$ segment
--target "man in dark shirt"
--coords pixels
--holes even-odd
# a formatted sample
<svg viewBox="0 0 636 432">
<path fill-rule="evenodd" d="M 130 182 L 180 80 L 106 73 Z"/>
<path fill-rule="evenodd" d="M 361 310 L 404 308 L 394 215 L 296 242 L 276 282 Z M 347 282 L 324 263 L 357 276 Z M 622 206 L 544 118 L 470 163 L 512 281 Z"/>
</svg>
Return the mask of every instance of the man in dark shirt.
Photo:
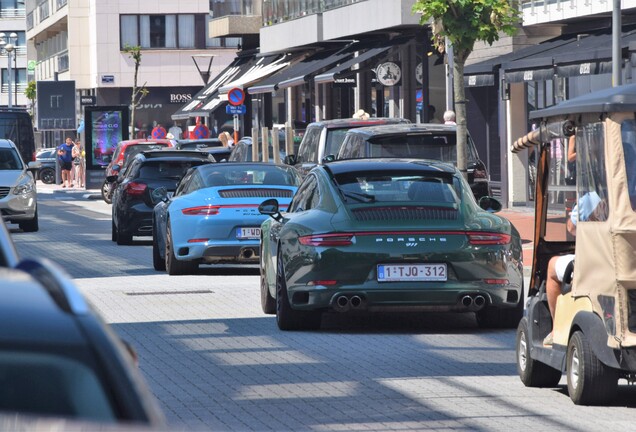
<svg viewBox="0 0 636 432">
<path fill-rule="evenodd" d="M 71 182 L 72 156 L 72 152 L 74 144 L 71 138 L 67 136 L 66 141 L 57 148 L 58 160 L 59 165 L 60 163 L 62 182 L 62 187 L 65 188 L 74 186 Z"/>
</svg>

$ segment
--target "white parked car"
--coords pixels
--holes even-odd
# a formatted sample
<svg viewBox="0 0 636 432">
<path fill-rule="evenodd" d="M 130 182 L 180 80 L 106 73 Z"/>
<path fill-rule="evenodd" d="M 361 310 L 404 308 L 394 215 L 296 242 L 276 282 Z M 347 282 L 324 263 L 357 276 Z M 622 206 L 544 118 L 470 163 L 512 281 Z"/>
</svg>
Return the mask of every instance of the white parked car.
<svg viewBox="0 0 636 432">
<path fill-rule="evenodd" d="M 24 232 L 34 232 L 39 230 L 38 220 L 36 187 L 34 177 L 28 170 L 15 144 L 11 140 L 0 139 L 0 212 L 4 220 L 13 223 L 17 223 Z"/>
</svg>

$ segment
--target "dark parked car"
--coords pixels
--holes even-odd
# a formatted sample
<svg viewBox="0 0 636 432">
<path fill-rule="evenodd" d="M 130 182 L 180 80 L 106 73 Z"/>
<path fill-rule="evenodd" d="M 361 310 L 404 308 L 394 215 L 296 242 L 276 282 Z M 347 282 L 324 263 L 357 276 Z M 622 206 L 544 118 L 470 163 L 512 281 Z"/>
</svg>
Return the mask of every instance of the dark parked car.
<svg viewBox="0 0 636 432">
<path fill-rule="evenodd" d="M 293 165 L 298 169 L 302 176 L 305 176 L 311 169 L 317 165 L 321 165 L 324 157 L 328 155 L 336 155 L 348 130 L 361 127 L 379 125 L 402 123 L 410 123 L 409 119 L 397 118 L 377 118 L 361 119 L 347 118 L 341 119 L 327 120 L 311 123 L 308 126 L 305 132 L 297 154 L 288 156 L 285 163 Z"/>
<path fill-rule="evenodd" d="M 35 179 L 41 181 L 46 184 L 53 184 L 56 180 L 56 148 L 46 148 L 48 149 L 43 149 L 37 152 L 35 160 L 28 163 L 29 170 L 33 172 Z"/>
<path fill-rule="evenodd" d="M 106 178 L 116 182 L 112 202 L 112 240 L 116 241 L 118 245 L 131 244 L 133 236 L 152 236 L 152 218 L 153 208 L 161 198 L 152 193 L 158 188 L 165 188 L 170 195 L 174 192 L 177 184 L 189 168 L 199 165 L 214 162 L 213 158 L 204 152 L 196 151 L 159 150 L 143 152 L 135 156 L 125 169 L 117 176 L 113 176 Z"/>
<path fill-rule="evenodd" d="M 46 260 L 20 260 L 4 224 L 0 224 L 0 331 L 0 411 L 19 416 L 41 416 L 72 419 L 84 422 L 139 424 L 160 429 L 165 427 L 165 420 L 153 396 L 136 366 L 136 357 L 132 348 L 124 343 L 83 298 L 70 279 L 57 266 Z M 96 425 L 86 425 L 86 430 L 102 429 Z M 33 427 L 39 429 L 43 420 Z M 12 424 L 11 429 L 20 428 Z"/>
<path fill-rule="evenodd" d="M 168 147 L 173 147 L 173 144 L 170 140 L 164 139 L 151 140 L 147 139 L 135 139 L 131 140 L 126 140 L 119 142 L 114 151 L 113 156 L 106 168 L 106 177 L 114 175 L 124 169 L 128 162 L 133 157 L 143 151 L 156 150 Z M 111 203 L 112 199 L 112 193 L 111 188 L 112 184 L 105 179 L 101 189 L 102 197 L 106 203 Z"/>
<path fill-rule="evenodd" d="M 176 141 L 175 147 L 180 150 L 199 150 L 217 147 L 223 147 L 222 142 L 217 138 L 209 138 L 205 139 L 180 139 Z"/>
<path fill-rule="evenodd" d="M 346 135 L 338 153 L 335 159 L 384 158 L 412 158 L 437 160 L 457 164 L 457 138 L 455 125 L 429 124 L 403 124 L 374 127 L 367 127 L 349 130 Z M 492 195 L 489 180 L 489 176 L 485 165 L 480 159 L 472 138 L 468 134 L 467 147 L 467 156 L 468 180 L 476 199 Z"/>
</svg>

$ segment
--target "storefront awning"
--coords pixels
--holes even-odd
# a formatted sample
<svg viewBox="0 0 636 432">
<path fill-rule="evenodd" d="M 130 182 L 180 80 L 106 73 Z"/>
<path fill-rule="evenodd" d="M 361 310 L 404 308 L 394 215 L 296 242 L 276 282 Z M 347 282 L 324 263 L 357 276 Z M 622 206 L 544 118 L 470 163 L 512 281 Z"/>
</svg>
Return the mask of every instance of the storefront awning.
<svg viewBox="0 0 636 432">
<path fill-rule="evenodd" d="M 334 50 L 323 50 L 312 54 L 295 63 L 264 80 L 257 85 L 249 88 L 249 94 L 269 93 L 277 90 L 299 85 L 303 84 L 308 81 L 315 75 L 322 72 L 347 58 L 352 56 L 353 52 L 349 52 Z"/>
<path fill-rule="evenodd" d="M 377 57 L 385 54 L 393 45 L 385 45 L 371 48 L 350 59 L 322 74 L 318 75 L 314 78 L 314 83 L 321 84 L 336 81 L 334 80 L 350 74 L 359 70 L 368 69 L 368 65 L 371 61 L 375 66 L 377 63 Z M 359 65 L 358 69 L 354 70 L 350 69 L 355 65 Z"/>
<path fill-rule="evenodd" d="M 200 91 L 187 103 L 170 117 L 174 120 L 184 120 L 193 117 L 209 114 L 210 110 L 204 110 L 204 107 L 217 98 L 218 90 L 223 84 L 234 79 L 253 64 L 256 58 L 252 55 L 248 56 L 239 56 L 224 70 L 218 75 L 207 85 Z"/>
<path fill-rule="evenodd" d="M 226 83 L 218 89 L 220 94 L 225 94 L 232 89 L 236 87 L 246 89 L 258 82 L 289 65 L 291 56 L 288 54 L 284 54 L 280 55 L 275 55 L 256 58 L 255 63 L 243 73 L 232 81 Z"/>
<path fill-rule="evenodd" d="M 464 75 L 464 82 L 465 86 L 470 87 L 476 87 L 493 86 L 495 83 L 495 79 L 494 74 L 490 73 L 489 74 L 469 75 Z"/>
</svg>

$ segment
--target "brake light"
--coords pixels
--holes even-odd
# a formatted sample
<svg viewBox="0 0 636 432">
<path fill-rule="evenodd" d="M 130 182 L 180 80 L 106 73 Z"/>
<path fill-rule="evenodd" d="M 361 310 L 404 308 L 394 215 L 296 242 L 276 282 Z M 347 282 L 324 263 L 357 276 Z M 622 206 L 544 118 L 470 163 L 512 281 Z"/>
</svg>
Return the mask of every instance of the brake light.
<svg viewBox="0 0 636 432">
<path fill-rule="evenodd" d="M 221 206 L 207 205 L 209 206 L 200 206 L 182 209 L 182 214 L 187 215 L 195 215 L 204 216 L 217 215 Z"/>
<path fill-rule="evenodd" d="M 509 284 L 509 280 L 507 279 L 483 279 L 484 283 L 488 284 L 497 285 L 507 285 Z"/>
<path fill-rule="evenodd" d="M 324 234 L 304 236 L 300 237 L 299 240 L 302 245 L 309 246 L 347 246 L 352 244 L 353 240 L 354 234 L 340 233 L 333 233 L 329 234 Z"/>
<path fill-rule="evenodd" d="M 210 239 L 206 238 L 197 238 L 193 239 L 190 239 L 186 242 L 189 243 L 204 243 L 208 241 Z"/>
<path fill-rule="evenodd" d="M 125 192 L 129 195 L 134 195 L 134 196 L 143 194 L 146 189 L 147 189 L 147 185 L 143 183 L 132 182 L 127 184 L 125 188 Z"/>
<path fill-rule="evenodd" d="M 306 284 L 309 286 L 328 286 L 335 285 L 337 284 L 337 280 L 313 280 L 315 281 L 310 281 Z"/>
<path fill-rule="evenodd" d="M 467 232 L 468 239 L 470 244 L 475 245 L 502 245 L 510 243 L 512 237 L 508 234 L 500 233 L 476 232 Z"/>
</svg>

